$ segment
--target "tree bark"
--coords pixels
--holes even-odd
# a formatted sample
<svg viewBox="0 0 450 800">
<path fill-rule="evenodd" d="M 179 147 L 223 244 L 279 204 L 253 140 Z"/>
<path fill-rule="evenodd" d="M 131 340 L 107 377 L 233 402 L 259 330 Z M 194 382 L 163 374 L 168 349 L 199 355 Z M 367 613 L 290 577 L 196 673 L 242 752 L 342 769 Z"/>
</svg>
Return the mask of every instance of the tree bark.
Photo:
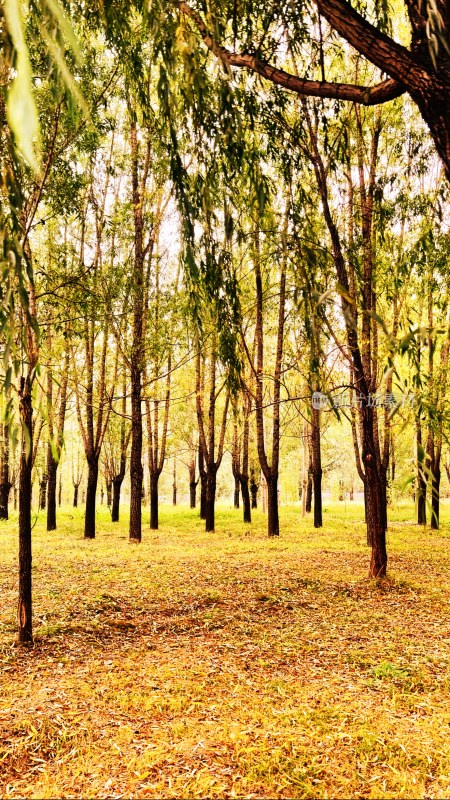
<svg viewBox="0 0 450 800">
<path fill-rule="evenodd" d="M 112 480 L 112 495 L 111 518 L 112 522 L 118 522 L 120 513 L 120 496 L 121 488 L 123 477 L 117 476 Z"/>
<path fill-rule="evenodd" d="M 1 440 L 0 447 L 0 519 L 8 520 L 9 515 L 8 510 L 9 496 L 12 485 L 10 481 L 9 472 L 9 428 L 8 424 L 4 424 L 0 429 Z"/>
<path fill-rule="evenodd" d="M 275 537 L 279 536 L 279 523 L 278 500 L 278 475 L 272 475 L 268 481 L 267 479 L 267 501 L 268 523 L 268 537 Z"/>
<path fill-rule="evenodd" d="M 133 333 L 130 364 L 131 396 L 131 443 L 130 466 L 130 506 L 129 539 L 135 543 L 140 543 L 142 534 L 142 506 L 141 502 L 143 479 L 142 450 L 143 435 L 142 428 L 142 402 L 143 338 L 144 290 L 143 216 L 142 199 L 139 184 L 138 146 L 137 127 L 134 115 L 131 115 L 130 134 L 132 169 L 132 197 L 134 224 L 134 252 L 133 275 Z"/>
<path fill-rule="evenodd" d="M 51 531 L 56 530 L 57 525 L 56 518 L 56 502 L 57 480 L 57 468 L 58 464 L 53 455 L 51 446 L 49 442 L 48 449 L 47 462 L 48 484 L 47 507 L 47 531 Z"/>
<path fill-rule="evenodd" d="M 20 400 L 20 413 L 22 428 L 22 442 L 19 481 L 19 585 L 18 608 L 18 642 L 31 645 L 33 641 L 32 624 L 32 539 L 31 518 L 32 484 L 33 425 L 33 414 L 32 405 L 31 382 L 27 376 L 24 380 L 24 385 Z"/>
<path fill-rule="evenodd" d="M 257 509 L 257 498 L 259 486 L 256 482 L 254 468 L 251 468 L 250 479 L 251 509 Z"/>
<path fill-rule="evenodd" d="M 251 504 L 249 488 L 249 479 L 248 475 L 240 477 L 240 482 L 242 495 L 243 507 L 243 521 L 246 523 L 251 523 Z"/>
<path fill-rule="evenodd" d="M 234 508 L 239 510 L 240 506 L 240 481 L 238 476 L 235 476 L 234 481 Z"/>
<path fill-rule="evenodd" d="M 216 469 L 211 469 L 207 471 L 205 506 L 205 528 L 206 532 L 214 532 L 215 528 L 215 506 L 216 484 Z"/>
<path fill-rule="evenodd" d="M 47 484 L 48 476 L 44 473 L 39 483 L 39 510 L 45 510 L 47 501 Z"/>
<path fill-rule="evenodd" d="M 154 473 L 150 475 L 150 528 L 153 530 L 158 530 L 159 522 L 159 514 L 158 489 L 159 475 Z"/>
<path fill-rule="evenodd" d="M 85 519 L 84 538 L 89 539 L 94 539 L 96 534 L 96 495 L 98 479 L 98 458 L 93 458 L 88 463 L 88 474 L 86 496 Z"/>
<path fill-rule="evenodd" d="M 322 527 L 322 478 L 321 453 L 320 430 L 320 411 L 312 407 L 311 447 L 313 480 L 314 490 L 314 527 L 318 528 Z"/>
</svg>

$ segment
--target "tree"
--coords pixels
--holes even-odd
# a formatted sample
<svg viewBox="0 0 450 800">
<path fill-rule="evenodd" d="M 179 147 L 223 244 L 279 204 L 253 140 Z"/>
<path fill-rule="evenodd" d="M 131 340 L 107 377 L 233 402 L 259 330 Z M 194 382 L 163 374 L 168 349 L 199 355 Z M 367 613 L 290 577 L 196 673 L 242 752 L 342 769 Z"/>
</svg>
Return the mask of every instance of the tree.
<svg viewBox="0 0 450 800">
<path fill-rule="evenodd" d="M 315 0 L 318 13 L 326 19 L 332 29 L 337 33 L 361 55 L 388 77 L 372 87 L 329 81 L 325 77 L 323 50 L 320 45 L 321 80 L 307 80 L 274 65 L 261 55 L 268 30 L 279 24 L 278 9 L 258 7 L 259 26 L 254 19 L 250 28 L 251 10 L 244 7 L 239 18 L 236 13 L 236 7 L 222 3 L 210 12 L 211 28 L 207 25 L 199 13 L 190 5 L 184 2 L 177 3 L 180 11 L 194 22 L 206 47 L 228 67 L 244 68 L 260 75 L 275 84 L 300 95 L 344 100 L 368 106 L 382 104 L 407 92 L 416 104 L 431 133 L 438 153 L 450 179 L 450 55 L 448 46 L 450 27 L 450 16 L 443 3 L 438 5 L 421 4 L 413 0 L 404 0 L 410 23 L 411 43 L 408 49 L 388 35 L 391 20 L 380 14 L 378 28 L 368 21 L 345 0 Z M 215 31 L 224 31 L 229 27 L 241 34 L 240 41 L 245 41 L 245 31 L 264 31 L 261 43 L 247 41 L 241 52 L 234 52 L 223 46 Z M 298 48 L 297 26 L 306 20 L 304 8 L 300 5 L 289 21 L 282 17 L 288 46 Z"/>
</svg>

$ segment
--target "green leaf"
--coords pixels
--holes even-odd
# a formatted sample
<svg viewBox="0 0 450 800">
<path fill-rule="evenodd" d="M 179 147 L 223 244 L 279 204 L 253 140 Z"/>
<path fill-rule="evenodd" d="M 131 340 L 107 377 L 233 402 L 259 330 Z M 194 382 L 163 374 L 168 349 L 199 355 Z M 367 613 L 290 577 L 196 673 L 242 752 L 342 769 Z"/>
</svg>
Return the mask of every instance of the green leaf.
<svg viewBox="0 0 450 800">
<path fill-rule="evenodd" d="M 7 117 L 19 151 L 35 172 L 39 172 L 40 151 L 38 114 L 33 94 L 31 68 L 28 48 L 25 40 L 24 29 L 20 0 L 4 0 L 4 11 L 9 34 L 17 54 L 16 69 L 16 74 L 7 97 Z"/>
<path fill-rule="evenodd" d="M 60 72 L 63 81 L 77 103 L 82 110 L 85 117 L 90 121 L 91 116 L 84 98 L 68 67 L 60 47 L 56 41 L 51 37 L 46 29 L 44 25 L 39 24 L 39 29 L 42 37 L 52 57 Z"/>
<path fill-rule="evenodd" d="M 47 6 L 51 13 L 58 23 L 59 28 L 65 39 L 67 44 L 72 51 L 78 63 L 82 63 L 82 56 L 78 41 L 71 24 L 60 4 L 55 0 L 45 0 Z"/>
</svg>

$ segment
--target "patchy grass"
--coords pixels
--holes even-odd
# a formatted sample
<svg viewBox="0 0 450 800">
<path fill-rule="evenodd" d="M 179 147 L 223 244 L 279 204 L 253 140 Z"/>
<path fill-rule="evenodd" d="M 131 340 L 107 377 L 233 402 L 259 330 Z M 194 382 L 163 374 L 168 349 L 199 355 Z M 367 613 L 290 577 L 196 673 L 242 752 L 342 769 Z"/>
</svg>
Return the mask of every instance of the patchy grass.
<svg viewBox="0 0 450 800">
<path fill-rule="evenodd" d="M 114 526 L 101 508 L 96 541 L 82 540 L 82 512 L 67 509 L 59 515 L 59 531 L 47 535 L 41 515 L 34 529 L 34 598 L 36 645 L 27 651 L 15 646 L 16 561 L 17 535 L 15 520 L 0 526 L 0 793 L 5 797 L 277 797 L 321 798 L 448 797 L 450 793 L 450 547 L 449 513 L 444 509 L 442 530 L 436 535 L 406 523 L 413 509 L 395 508 L 389 534 L 389 579 L 379 584 L 367 581 L 368 560 L 361 506 L 326 506 L 323 531 L 314 531 L 311 520 L 302 520 L 298 510 L 282 509 L 282 535 L 278 541 L 266 540 L 264 516 L 257 512 L 253 526 L 244 527 L 239 513 L 219 508 L 216 533 L 206 535 L 195 511 L 162 508 L 160 532 L 145 531 L 141 546 L 128 545 L 126 521 Z"/>
</svg>

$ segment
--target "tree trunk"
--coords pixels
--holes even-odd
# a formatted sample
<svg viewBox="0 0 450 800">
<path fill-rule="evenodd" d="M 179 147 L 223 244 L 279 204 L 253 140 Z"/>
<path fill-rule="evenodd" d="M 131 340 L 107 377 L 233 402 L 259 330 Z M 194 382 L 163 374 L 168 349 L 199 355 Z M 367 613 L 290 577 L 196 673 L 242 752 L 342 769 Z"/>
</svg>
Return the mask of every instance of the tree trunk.
<svg viewBox="0 0 450 800">
<path fill-rule="evenodd" d="M 47 501 L 47 474 L 44 474 L 40 482 L 39 487 L 39 510 L 45 510 Z"/>
<path fill-rule="evenodd" d="M 74 488 L 73 505 L 74 508 L 78 507 L 78 506 L 79 484 L 74 484 Z"/>
<path fill-rule="evenodd" d="M 426 525 L 426 478 L 424 466 L 424 450 L 422 442 L 422 432 L 421 425 L 417 423 L 416 428 L 417 467 L 417 523 L 420 525 Z"/>
<path fill-rule="evenodd" d="M 112 522 L 119 522 L 120 504 L 120 499 L 121 487 L 123 478 L 119 476 L 114 478 L 112 482 L 112 499 L 111 516 Z"/>
<path fill-rule="evenodd" d="M 0 434 L 2 437 L 0 448 L 0 519 L 8 520 L 8 508 L 9 496 L 11 485 L 9 478 L 9 426 L 6 424 L 0 428 Z"/>
<path fill-rule="evenodd" d="M 249 487 L 249 480 L 248 475 L 241 475 L 240 480 L 242 494 L 243 508 L 243 521 L 246 523 L 251 523 L 251 505 Z"/>
<path fill-rule="evenodd" d="M 142 424 L 140 370 L 132 370 L 131 378 L 132 384 L 132 394 L 131 398 L 132 418 L 131 450 L 130 459 L 130 512 L 129 535 L 129 540 L 137 543 L 141 542 L 142 516 L 142 501 L 143 477 L 142 454 Z"/>
<path fill-rule="evenodd" d="M 11 485 L 8 481 L 8 483 L 0 483 L 0 519 L 4 520 L 8 520 L 9 515 L 8 510 L 9 492 L 10 494 Z"/>
<path fill-rule="evenodd" d="M 107 504 L 108 508 L 111 508 L 112 502 L 112 480 L 108 480 L 106 483 L 106 490 Z"/>
<path fill-rule="evenodd" d="M 279 536 L 279 525 L 278 502 L 278 476 L 271 476 L 267 481 L 267 499 L 268 521 L 268 536 L 271 537 Z"/>
<path fill-rule="evenodd" d="M 216 470 L 209 469 L 207 473 L 205 504 L 205 510 L 206 532 L 214 532 L 215 528 L 215 504 L 216 482 Z"/>
<path fill-rule="evenodd" d="M 234 508 L 239 510 L 240 506 L 240 484 L 239 477 L 235 475 L 234 480 Z"/>
<path fill-rule="evenodd" d="M 312 407 L 311 447 L 311 454 L 314 490 L 314 527 L 318 528 L 322 527 L 322 478 L 321 455 L 320 428 L 320 411 Z"/>
<path fill-rule="evenodd" d="M 32 627 L 32 540 L 31 517 L 32 485 L 32 458 L 33 450 L 32 399 L 30 381 L 25 378 L 25 387 L 20 402 L 20 412 L 22 428 L 22 446 L 20 463 L 19 486 L 19 587 L 18 610 L 18 639 L 20 643 L 32 644 L 33 640 Z"/>
<path fill-rule="evenodd" d="M 62 503 L 62 476 L 60 475 L 59 483 L 58 496 L 58 506 L 61 507 Z"/>
<path fill-rule="evenodd" d="M 312 469 L 309 469 L 308 472 L 306 492 L 305 507 L 305 512 L 310 513 L 312 509 L 313 485 Z"/>
<path fill-rule="evenodd" d="M 141 502 L 143 479 L 142 452 L 142 409 L 141 404 L 142 394 L 143 344 L 144 286 L 143 220 L 139 178 L 139 160 L 136 118 L 132 116 L 130 124 L 130 138 L 132 169 L 132 195 L 134 226 L 134 253 L 132 293 L 133 309 L 133 323 L 130 372 L 131 386 L 131 443 L 130 466 L 130 506 L 129 539 L 135 543 L 141 542 L 142 530 L 142 506 Z"/>
<path fill-rule="evenodd" d="M 258 486 L 255 480 L 254 469 L 251 470 L 250 481 L 251 506 L 252 509 L 257 509 L 257 502 Z"/>
<path fill-rule="evenodd" d="M 151 472 L 150 477 L 150 528 L 153 530 L 158 530 L 159 524 L 158 491 L 158 487 L 159 475 Z"/>
<path fill-rule="evenodd" d="M 206 471 L 204 465 L 204 457 L 202 448 L 200 443 L 199 445 L 198 458 L 199 468 L 200 484 L 201 488 L 200 495 L 200 519 L 206 520 L 206 492 L 207 478 Z"/>
<path fill-rule="evenodd" d="M 430 526 L 432 530 L 439 530 L 440 500 L 440 482 L 441 476 L 440 465 L 437 458 L 435 458 L 435 462 L 432 471 L 432 479 L 431 483 L 432 487 L 431 508 L 431 517 Z"/>
<path fill-rule="evenodd" d="M 53 456 L 51 445 L 49 443 L 48 447 L 47 466 L 48 480 L 47 503 L 47 531 L 51 531 L 56 530 L 57 526 L 56 517 L 56 502 L 57 480 L 57 463 Z"/>
<path fill-rule="evenodd" d="M 369 577 L 374 578 L 383 578 L 386 574 L 387 562 L 386 539 L 386 533 L 383 521 L 383 513 L 382 509 L 383 503 L 381 482 L 374 456 L 369 453 L 365 457 L 366 469 L 366 520 L 368 536 L 370 540 L 372 549 Z"/>
<path fill-rule="evenodd" d="M 85 518 L 84 538 L 89 539 L 94 539 L 96 532 L 96 494 L 98 479 L 98 458 L 93 458 L 88 465 L 88 474 L 86 495 Z"/>
<path fill-rule="evenodd" d="M 316 471 L 313 477 L 314 489 L 314 528 L 321 528 L 323 524 L 322 517 L 322 470 L 320 469 Z"/>
<path fill-rule="evenodd" d="M 190 507 L 191 509 L 195 509 L 196 505 L 196 491 L 197 483 L 195 480 L 190 482 L 189 486 L 190 492 Z"/>
</svg>

